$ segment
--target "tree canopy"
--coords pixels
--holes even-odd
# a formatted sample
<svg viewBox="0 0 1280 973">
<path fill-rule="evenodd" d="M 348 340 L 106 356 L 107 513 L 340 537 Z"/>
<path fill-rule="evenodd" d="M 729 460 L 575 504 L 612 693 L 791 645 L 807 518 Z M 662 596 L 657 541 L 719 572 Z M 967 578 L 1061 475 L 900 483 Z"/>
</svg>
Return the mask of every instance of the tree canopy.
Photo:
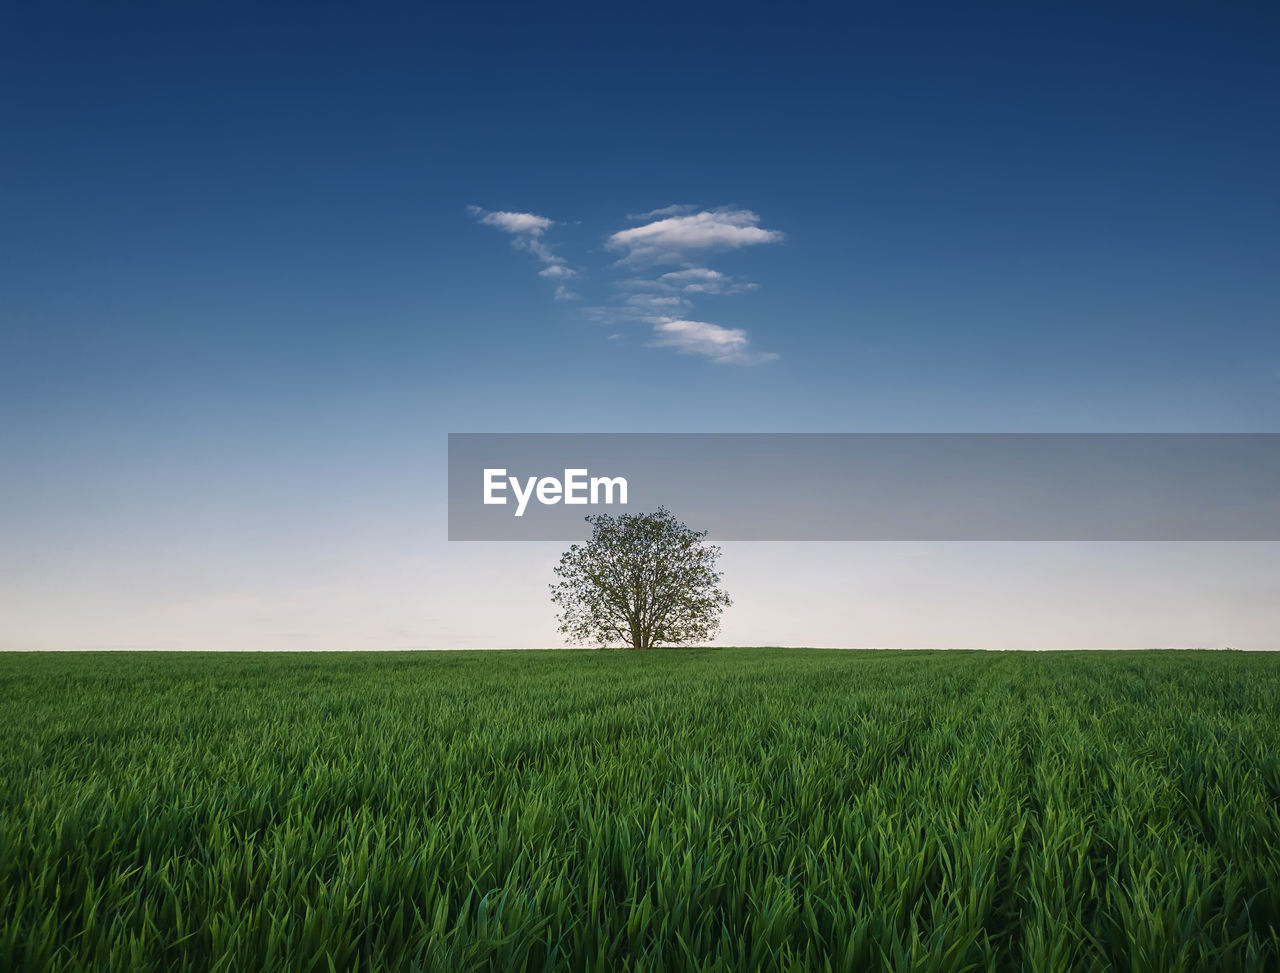
<svg viewBox="0 0 1280 973">
<path fill-rule="evenodd" d="M 705 542 L 707 531 L 693 531 L 661 506 L 655 513 L 586 516 L 593 529 L 589 542 L 571 545 L 554 570 L 559 580 L 550 586 L 552 600 L 559 609 L 559 630 L 571 644 L 623 645 L 638 649 L 711 640 L 719 630 L 721 612 L 733 602 L 720 585 L 721 574 L 715 569 L 722 550 Z"/>
</svg>

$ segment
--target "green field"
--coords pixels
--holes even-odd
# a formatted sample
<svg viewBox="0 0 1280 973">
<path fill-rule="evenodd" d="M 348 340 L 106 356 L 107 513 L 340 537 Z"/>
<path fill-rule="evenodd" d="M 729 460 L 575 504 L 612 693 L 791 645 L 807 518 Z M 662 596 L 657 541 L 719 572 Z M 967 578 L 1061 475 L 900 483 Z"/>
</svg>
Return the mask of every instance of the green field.
<svg viewBox="0 0 1280 973">
<path fill-rule="evenodd" d="M 284 655 L 78 654 L 0 656 L 0 969 L 25 969 L 634 969 L 1126 969 L 1280 970 L 1280 656 L 1198 652 L 1014 654 L 727 649 L 687 651 Z"/>
</svg>

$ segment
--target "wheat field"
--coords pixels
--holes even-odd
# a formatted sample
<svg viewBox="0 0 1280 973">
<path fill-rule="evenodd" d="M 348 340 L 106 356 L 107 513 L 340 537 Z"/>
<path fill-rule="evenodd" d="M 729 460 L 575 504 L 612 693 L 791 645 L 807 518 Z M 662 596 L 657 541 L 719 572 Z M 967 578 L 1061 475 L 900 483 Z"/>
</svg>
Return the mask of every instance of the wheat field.
<svg viewBox="0 0 1280 973">
<path fill-rule="evenodd" d="M 11 654 L 0 656 L 0 969 L 407 970 L 1275 970 L 1280 968 L 1280 656 L 1229 652 L 1013 653 L 721 649 L 715 650 L 357 654 Z"/>
</svg>

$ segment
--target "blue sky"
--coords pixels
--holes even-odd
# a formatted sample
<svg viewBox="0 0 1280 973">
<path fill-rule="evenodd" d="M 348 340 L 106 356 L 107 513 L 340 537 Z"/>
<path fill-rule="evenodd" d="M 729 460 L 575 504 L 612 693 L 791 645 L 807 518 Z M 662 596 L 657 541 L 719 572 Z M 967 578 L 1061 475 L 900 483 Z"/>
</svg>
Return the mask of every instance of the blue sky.
<svg viewBox="0 0 1280 973">
<path fill-rule="evenodd" d="M 410 12 L 338 6 L 43 5 L 0 13 L 0 328 L 0 587 L 7 592 L 0 646 L 355 647 L 554 643 L 542 586 L 550 552 L 531 546 L 481 550 L 443 543 L 444 437 L 448 431 L 1277 431 L 1280 421 L 1280 68 L 1280 17 L 1271 9 L 983 6 L 979 8 L 471 6 Z M 1246 641 L 1277 621 L 1264 605 L 1280 586 L 1280 555 L 1268 544 L 1201 555 L 1167 587 L 1151 586 L 1150 630 L 1122 625 L 1082 594 L 1083 639 Z M 902 605 L 939 605 L 936 630 L 900 614 L 860 633 L 856 614 L 806 629 L 755 568 L 778 555 L 741 547 L 736 562 L 746 588 L 736 641 L 784 631 L 893 644 L 895 630 L 955 644 L 1044 641 L 1056 615 L 1030 612 L 1013 634 L 951 617 L 957 555 L 913 553 Z M 959 557 L 996 564 L 974 617 L 1008 617 L 1009 584 L 1033 575 L 1037 591 L 1059 589 L 1077 555 L 1041 551 L 1043 576 L 985 550 Z M 797 554 L 794 570 L 856 591 L 884 554 L 844 547 Z M 501 590 L 501 625 L 474 624 Z M 1197 620 L 1175 625 L 1189 597 Z"/>
</svg>

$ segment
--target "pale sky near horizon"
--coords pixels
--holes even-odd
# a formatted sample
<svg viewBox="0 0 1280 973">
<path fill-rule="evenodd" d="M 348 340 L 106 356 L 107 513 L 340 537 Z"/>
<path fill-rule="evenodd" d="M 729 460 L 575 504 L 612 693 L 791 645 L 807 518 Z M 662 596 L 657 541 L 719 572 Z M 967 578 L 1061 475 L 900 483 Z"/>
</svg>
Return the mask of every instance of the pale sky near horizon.
<svg viewBox="0 0 1280 973">
<path fill-rule="evenodd" d="M 448 432 L 1280 431 L 1280 65 L 1280 13 L 1266 9 L 1048 10 L 1009 5 L 932 9 L 485 7 L 388 12 L 194 3 L 179 7 L 52 4 L 0 12 L 0 124 L 11 136 L 0 161 L 0 649 L 386 649 L 558 645 L 547 587 L 561 545 L 446 542 L 444 446 Z M 1280 649 L 1280 544 L 735 544 L 725 545 L 725 644 L 1028 648 L 1185 646 Z"/>
</svg>

